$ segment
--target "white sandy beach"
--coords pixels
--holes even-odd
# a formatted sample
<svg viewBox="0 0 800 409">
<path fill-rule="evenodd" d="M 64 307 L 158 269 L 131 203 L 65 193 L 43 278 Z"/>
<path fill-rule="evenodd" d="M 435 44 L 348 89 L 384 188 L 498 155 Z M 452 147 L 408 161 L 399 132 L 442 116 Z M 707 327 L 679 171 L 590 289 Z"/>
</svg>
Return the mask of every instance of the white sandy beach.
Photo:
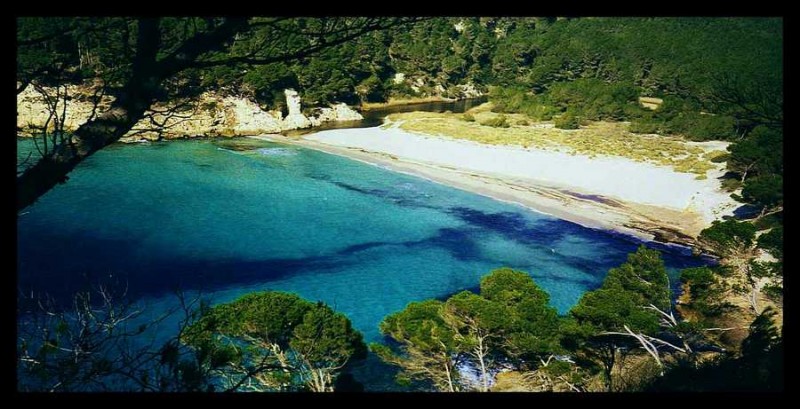
<svg viewBox="0 0 800 409">
<path fill-rule="evenodd" d="M 594 158 L 555 151 L 508 146 L 487 145 L 444 137 L 416 135 L 393 127 L 388 129 L 370 128 L 329 130 L 306 135 L 299 139 L 270 135 L 266 139 L 296 144 L 387 167 L 503 200 L 516 202 L 536 210 L 591 227 L 608 228 L 650 239 L 656 231 L 675 233 L 680 236 L 694 237 L 714 220 L 733 211 L 739 205 L 718 187 L 721 170 L 710 171 L 706 180 L 697 180 L 695 174 L 679 173 L 668 167 L 639 162 L 620 157 L 599 156 Z"/>
</svg>

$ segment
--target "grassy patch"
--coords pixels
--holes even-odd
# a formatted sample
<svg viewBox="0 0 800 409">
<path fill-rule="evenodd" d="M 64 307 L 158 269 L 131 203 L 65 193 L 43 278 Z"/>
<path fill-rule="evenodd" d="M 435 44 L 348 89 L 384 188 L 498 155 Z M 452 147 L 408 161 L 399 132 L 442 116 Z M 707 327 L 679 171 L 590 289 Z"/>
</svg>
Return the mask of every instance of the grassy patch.
<svg viewBox="0 0 800 409">
<path fill-rule="evenodd" d="M 484 104 L 463 114 L 419 112 L 397 113 L 389 115 L 391 122 L 402 121 L 400 128 L 414 133 L 445 136 L 496 145 L 513 145 L 544 149 L 557 149 L 593 157 L 597 155 L 620 156 L 638 161 L 673 167 L 676 171 L 695 174 L 704 178 L 707 171 L 716 168 L 711 160 L 720 156 L 722 151 L 706 152 L 700 147 L 687 145 L 683 138 L 671 136 L 658 136 L 635 134 L 628 130 L 629 124 L 622 122 L 591 122 L 575 130 L 556 129 L 551 122 L 537 122 L 522 114 L 496 113 L 491 111 L 491 104 Z M 470 122 L 466 117 L 475 119 Z"/>
<path fill-rule="evenodd" d="M 716 150 L 709 152 L 705 153 L 705 158 L 714 163 L 718 163 L 727 162 L 730 157 L 730 155 L 728 152 L 720 150 Z"/>
<path fill-rule="evenodd" d="M 722 180 L 721 185 L 722 189 L 723 189 L 729 192 L 732 192 L 742 187 L 742 185 L 741 181 L 737 178 L 726 178 Z"/>
</svg>

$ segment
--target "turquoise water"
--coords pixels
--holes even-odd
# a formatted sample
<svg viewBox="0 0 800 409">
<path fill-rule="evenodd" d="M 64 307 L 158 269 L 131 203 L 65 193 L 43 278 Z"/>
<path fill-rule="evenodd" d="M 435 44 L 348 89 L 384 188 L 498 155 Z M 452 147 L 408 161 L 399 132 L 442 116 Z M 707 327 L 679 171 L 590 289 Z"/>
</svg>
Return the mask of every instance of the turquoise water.
<svg viewBox="0 0 800 409">
<path fill-rule="evenodd" d="M 477 288 L 480 277 L 497 267 L 508 266 L 529 272 L 538 284 L 550 293 L 554 307 L 565 313 L 584 292 L 599 286 L 608 269 L 623 262 L 638 244 L 634 239 L 582 227 L 517 206 L 321 152 L 247 139 L 162 142 L 145 145 L 114 145 L 95 154 L 71 174 L 68 182 L 55 188 L 18 218 L 18 283 L 21 292 L 45 291 L 61 299 L 97 279 L 127 283 L 129 296 L 147 304 L 152 315 L 175 303 L 174 288 L 202 292 L 216 302 L 229 301 L 249 291 L 272 289 L 291 291 L 311 300 L 322 300 L 349 316 L 368 342 L 379 341 L 378 324 L 382 318 L 415 300 L 444 297 L 466 288 Z M 701 264 L 700 260 L 669 248 L 664 257 L 674 278 L 678 269 Z M 388 373 L 385 367 L 371 365 L 356 376 L 370 388 L 380 388 L 378 378 Z M 19 151 L 31 148 L 27 141 L 22 141 Z"/>
</svg>

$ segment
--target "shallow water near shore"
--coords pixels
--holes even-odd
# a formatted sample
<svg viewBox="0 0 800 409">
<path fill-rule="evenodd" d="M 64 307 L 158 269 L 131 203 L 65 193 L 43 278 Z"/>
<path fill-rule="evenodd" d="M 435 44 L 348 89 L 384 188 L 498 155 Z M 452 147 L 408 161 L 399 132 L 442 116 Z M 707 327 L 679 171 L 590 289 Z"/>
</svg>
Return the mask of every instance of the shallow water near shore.
<svg viewBox="0 0 800 409">
<path fill-rule="evenodd" d="M 529 272 L 537 283 L 550 293 L 552 304 L 563 314 L 586 292 L 600 285 L 609 268 L 619 265 L 640 243 L 628 237 L 583 227 L 510 204 L 322 152 L 239 137 L 231 140 L 197 140 L 111 146 L 92 156 L 71 173 L 69 182 L 55 188 L 18 217 L 18 283 L 21 293 L 46 292 L 60 300 L 98 280 L 126 283 L 129 296 L 146 304 L 151 317 L 177 304 L 173 289 L 199 291 L 215 303 L 230 301 L 252 290 L 279 290 L 295 292 L 309 300 L 321 300 L 347 315 L 370 343 L 382 341 L 377 327 L 382 318 L 413 301 L 447 296 L 464 289 L 476 289 L 482 276 L 497 267 L 508 266 Z M 372 358 L 353 373 L 370 390 L 391 389 L 391 371 Z M 674 284 L 680 268 L 705 264 L 679 248 L 661 246 Z M 29 141 L 18 141 L 21 154 L 33 144 Z M 167 335 L 172 324 L 168 321 L 162 331 Z"/>
</svg>

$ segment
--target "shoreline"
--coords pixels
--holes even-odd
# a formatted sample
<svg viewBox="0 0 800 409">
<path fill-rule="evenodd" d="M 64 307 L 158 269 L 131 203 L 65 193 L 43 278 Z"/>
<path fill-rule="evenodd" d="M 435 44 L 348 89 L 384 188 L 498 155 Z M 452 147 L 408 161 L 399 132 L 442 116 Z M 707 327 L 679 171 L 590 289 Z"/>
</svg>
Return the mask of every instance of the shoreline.
<svg viewBox="0 0 800 409">
<path fill-rule="evenodd" d="M 455 102 L 460 100 L 464 100 L 469 98 L 456 99 L 458 98 L 434 97 L 419 97 L 421 98 L 400 99 L 390 100 L 386 102 L 361 103 L 360 108 L 363 111 L 377 110 L 397 106 L 402 106 L 420 104 L 442 102 Z"/>
<path fill-rule="evenodd" d="M 696 236 L 705 224 L 700 216 L 694 213 L 650 205 L 628 202 L 597 195 L 587 191 L 500 175 L 415 160 L 405 157 L 353 146 L 340 146 L 307 138 L 323 133 L 307 134 L 300 138 L 295 138 L 272 134 L 248 137 L 312 149 L 381 167 L 389 170 L 414 176 L 505 202 L 519 205 L 536 212 L 572 222 L 588 228 L 600 229 L 630 236 L 640 240 L 679 245 L 685 247 L 696 248 Z"/>
</svg>

